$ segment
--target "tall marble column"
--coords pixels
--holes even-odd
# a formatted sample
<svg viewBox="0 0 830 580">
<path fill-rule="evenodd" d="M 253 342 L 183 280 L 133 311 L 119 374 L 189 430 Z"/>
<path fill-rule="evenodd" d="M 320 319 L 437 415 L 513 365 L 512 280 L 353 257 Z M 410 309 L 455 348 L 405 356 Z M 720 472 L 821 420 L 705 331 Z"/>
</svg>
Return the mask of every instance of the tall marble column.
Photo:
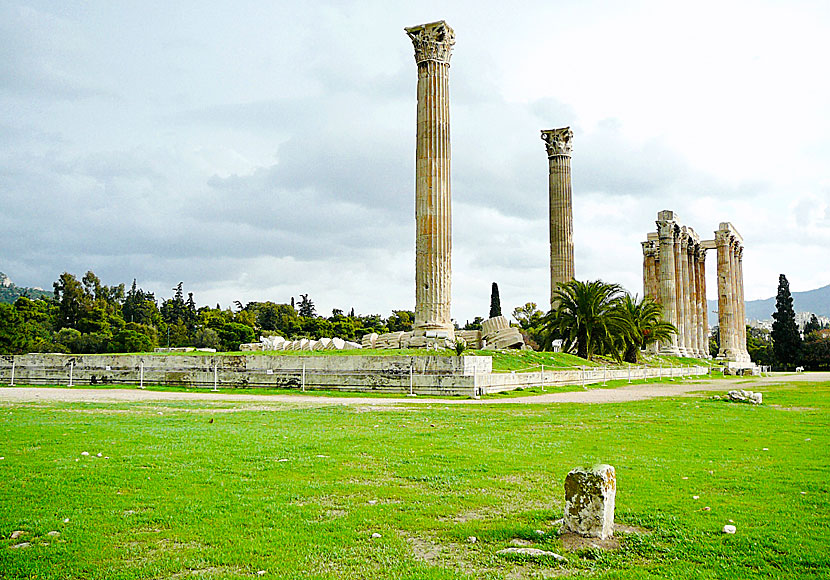
<svg viewBox="0 0 830 580">
<path fill-rule="evenodd" d="M 570 165 L 572 149 L 573 133 L 569 127 L 541 131 L 541 138 L 545 142 L 549 163 L 549 199 L 550 245 L 551 297 L 551 307 L 554 307 L 553 295 L 559 283 L 564 283 L 574 279 L 574 257 L 571 170 Z"/>
<path fill-rule="evenodd" d="M 746 319 L 743 272 L 742 261 L 744 247 L 740 245 L 737 250 L 736 255 L 736 274 L 738 282 L 738 322 L 740 338 L 739 349 L 743 357 L 743 360 L 747 362 L 751 361 L 747 348 Z"/>
<path fill-rule="evenodd" d="M 731 257 L 732 253 L 732 236 L 728 229 L 724 228 L 725 224 L 721 224 L 721 229 L 715 232 L 715 239 L 717 250 L 718 309 L 719 316 L 720 347 L 717 359 L 736 360 L 734 332 L 734 305 L 735 299 L 731 269 L 732 263 Z"/>
<path fill-rule="evenodd" d="M 659 279 L 657 254 L 658 252 L 656 241 L 649 239 L 642 243 L 643 251 L 643 297 L 649 297 L 655 301 L 659 301 Z"/>
<path fill-rule="evenodd" d="M 658 212 L 657 224 L 659 240 L 659 275 L 660 289 L 659 296 L 663 309 L 663 319 L 677 327 L 675 254 L 676 218 L 674 212 L 667 210 Z M 677 335 L 673 334 L 670 339 L 661 344 L 660 353 L 665 354 L 671 354 L 676 355 L 680 353 L 678 346 Z"/>
<path fill-rule="evenodd" d="M 700 317 L 698 327 L 698 336 L 702 358 L 710 358 L 708 339 L 708 304 L 706 296 L 706 289 L 705 266 L 706 250 L 699 245 L 696 254 L 695 258 L 697 266 L 697 278 L 696 283 L 698 303 L 697 307 Z"/>
<path fill-rule="evenodd" d="M 449 70 L 451 53 L 455 40 L 454 31 L 443 20 L 405 29 L 413 43 L 418 71 L 417 96 L 416 177 L 415 205 L 416 221 L 416 298 L 414 332 L 422 335 L 428 331 L 444 331 L 452 338 L 453 328 L 450 312 L 451 298 L 451 235 L 450 140 L 449 103 Z"/>
<path fill-rule="evenodd" d="M 687 336 L 686 331 L 687 321 L 686 302 L 687 298 L 683 275 L 687 242 L 685 232 L 681 226 L 676 227 L 675 249 L 675 270 L 676 300 L 678 339 L 678 348 L 681 356 L 689 356 L 686 341 Z"/>
<path fill-rule="evenodd" d="M 698 334 L 699 315 L 698 308 L 698 299 L 696 279 L 696 263 L 694 259 L 695 251 L 697 244 L 693 230 L 691 230 L 687 253 L 685 257 L 688 267 L 688 289 L 689 293 L 688 308 L 688 317 L 689 325 L 687 331 L 689 339 L 690 354 L 695 357 L 701 357 L 701 351 Z"/>
</svg>

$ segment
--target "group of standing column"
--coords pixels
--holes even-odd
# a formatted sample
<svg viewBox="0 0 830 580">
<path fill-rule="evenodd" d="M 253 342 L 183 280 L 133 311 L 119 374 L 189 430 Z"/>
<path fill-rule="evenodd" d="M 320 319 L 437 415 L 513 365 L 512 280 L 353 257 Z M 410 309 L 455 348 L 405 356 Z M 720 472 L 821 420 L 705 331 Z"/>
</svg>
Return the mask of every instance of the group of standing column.
<svg viewBox="0 0 830 580">
<path fill-rule="evenodd" d="M 659 345 L 659 353 L 708 358 L 708 319 L 706 293 L 705 259 L 707 249 L 717 249 L 720 344 L 719 359 L 746 363 L 750 360 L 746 347 L 745 314 L 742 265 L 742 240 L 731 223 L 721 223 L 714 240 L 702 241 L 692 228 L 681 225 L 678 216 L 672 210 L 658 211 L 657 232 L 649 233 L 643 246 L 643 274 L 644 294 L 663 305 L 663 319 L 676 327 L 678 332 L 672 339 Z"/>
<path fill-rule="evenodd" d="M 747 362 L 751 360 L 746 347 L 745 303 L 742 265 L 743 247 L 743 240 L 731 223 L 723 221 L 715 233 L 714 245 L 717 251 L 718 267 L 718 303 L 720 338 L 720 349 L 718 358 L 739 362 Z"/>
<path fill-rule="evenodd" d="M 680 224 L 676 214 L 671 211 L 660 211 L 658 215 L 657 224 L 658 232 L 649 234 L 646 241 L 642 243 L 644 259 L 643 266 L 644 294 L 662 304 L 664 320 L 674 325 L 678 331 L 669 341 L 659 345 L 660 353 L 701 358 L 708 358 L 708 330 L 705 275 L 705 249 L 695 231 L 691 228 Z"/>
</svg>

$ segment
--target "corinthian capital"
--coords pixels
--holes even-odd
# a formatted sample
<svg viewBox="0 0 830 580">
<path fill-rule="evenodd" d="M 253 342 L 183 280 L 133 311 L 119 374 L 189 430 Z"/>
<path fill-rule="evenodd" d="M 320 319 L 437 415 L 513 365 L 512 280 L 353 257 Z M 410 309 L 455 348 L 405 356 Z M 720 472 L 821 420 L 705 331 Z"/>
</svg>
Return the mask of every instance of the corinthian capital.
<svg viewBox="0 0 830 580">
<path fill-rule="evenodd" d="M 541 131 L 541 138 L 546 144 L 547 153 L 549 157 L 564 155 L 570 157 L 572 151 L 573 131 L 568 127 Z"/>
<path fill-rule="evenodd" d="M 407 28 L 404 29 L 414 44 L 416 64 L 431 60 L 449 64 L 452 48 L 455 43 L 455 34 L 453 30 L 444 20 L 440 21 Z"/>
</svg>

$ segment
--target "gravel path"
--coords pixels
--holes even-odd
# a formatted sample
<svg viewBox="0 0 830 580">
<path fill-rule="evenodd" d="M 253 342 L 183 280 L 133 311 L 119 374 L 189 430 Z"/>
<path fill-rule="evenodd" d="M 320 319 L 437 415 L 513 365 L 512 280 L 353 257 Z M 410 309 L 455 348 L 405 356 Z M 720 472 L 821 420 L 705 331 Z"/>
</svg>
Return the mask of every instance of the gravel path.
<svg viewBox="0 0 830 580">
<path fill-rule="evenodd" d="M 736 381 L 725 379 L 695 382 L 679 382 L 675 384 L 638 384 L 611 389 L 593 388 L 589 390 L 503 399 L 484 398 L 480 400 L 464 399 L 439 399 L 422 397 L 404 398 L 333 397 L 309 395 L 266 395 L 214 393 L 209 391 L 201 392 L 163 392 L 134 389 L 75 389 L 48 387 L 0 387 L 0 402 L 27 402 L 50 401 L 100 403 L 158 401 L 195 401 L 318 404 L 349 405 L 444 404 L 480 405 L 485 404 L 510 404 L 587 403 L 591 404 L 623 402 L 670 396 L 681 396 L 700 391 L 725 391 L 735 388 L 763 391 L 764 386 L 786 382 L 830 382 L 830 372 L 818 373 L 782 373 Z"/>
</svg>

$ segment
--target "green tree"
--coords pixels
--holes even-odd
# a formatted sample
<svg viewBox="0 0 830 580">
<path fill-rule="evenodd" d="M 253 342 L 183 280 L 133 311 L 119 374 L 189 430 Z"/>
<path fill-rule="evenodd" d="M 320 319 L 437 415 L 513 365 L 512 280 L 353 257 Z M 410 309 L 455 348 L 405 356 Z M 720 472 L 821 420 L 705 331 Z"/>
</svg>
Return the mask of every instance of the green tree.
<svg viewBox="0 0 830 580">
<path fill-rule="evenodd" d="M 824 327 L 819 321 L 816 315 L 812 313 L 810 320 L 806 323 L 802 334 L 805 339 L 812 333 L 820 330 Z"/>
<path fill-rule="evenodd" d="M 502 315 L 499 290 L 496 282 L 493 282 L 491 288 L 490 309 L 489 314 L 489 318 L 497 317 Z"/>
<path fill-rule="evenodd" d="M 512 315 L 529 339 L 538 345 L 545 343 L 545 324 L 544 322 L 545 316 L 543 312 L 539 310 L 535 302 L 529 302 L 522 306 L 514 308 Z"/>
<path fill-rule="evenodd" d="M 773 345 L 770 333 L 767 329 L 757 328 L 747 325 L 746 329 L 747 335 L 747 350 L 750 357 L 753 362 L 759 365 L 770 366 L 774 364 L 774 360 Z"/>
<path fill-rule="evenodd" d="M 299 316 L 304 317 L 310 318 L 315 316 L 315 308 L 314 304 L 310 298 L 309 300 L 308 294 L 301 294 L 301 300 L 299 306 Z"/>
<path fill-rule="evenodd" d="M 778 367 L 790 370 L 799 364 L 802 346 L 802 340 L 795 319 L 795 313 L 793 307 L 793 301 L 790 291 L 788 281 L 783 273 L 779 277 L 779 282 L 776 300 L 776 310 L 772 315 L 774 320 L 771 335 L 773 343 L 773 350 Z"/>
<path fill-rule="evenodd" d="M 662 320 L 662 306 L 649 297 L 645 297 L 640 301 L 626 293 L 619 301 L 617 306 L 618 312 L 625 324 L 625 332 L 618 335 L 618 340 L 622 341 L 623 359 L 628 363 L 638 363 L 640 351 L 657 342 L 670 340 L 672 335 L 677 333 L 677 329 L 671 324 Z"/>
<path fill-rule="evenodd" d="M 546 333 L 544 345 L 549 348 L 553 339 L 563 339 L 563 351 L 571 351 L 574 347 L 578 356 L 590 360 L 597 354 L 611 354 L 619 359 L 619 351 L 616 347 L 619 342 L 619 337 L 627 332 L 627 326 L 620 313 L 618 306 L 622 293 L 622 288 L 618 284 L 606 283 L 601 280 L 585 282 L 573 280 L 566 283 L 559 283 L 554 293 L 554 301 L 557 307 L 546 315 L 544 322 Z"/>
<path fill-rule="evenodd" d="M 387 318 L 386 323 L 389 332 L 398 332 L 402 331 L 407 332 L 412 330 L 414 322 L 414 312 L 407 310 L 393 310 L 391 316 Z"/>
<path fill-rule="evenodd" d="M 57 329 L 77 327 L 85 311 L 86 301 L 86 295 L 83 287 L 74 275 L 64 272 L 60 276 L 57 282 L 53 283 L 54 293 L 54 298 L 59 306 L 57 322 Z"/>
<path fill-rule="evenodd" d="M 808 370 L 821 371 L 826 371 L 830 370 L 830 330 L 819 330 L 810 334 L 810 338 L 803 343 L 802 363 Z"/>
</svg>

